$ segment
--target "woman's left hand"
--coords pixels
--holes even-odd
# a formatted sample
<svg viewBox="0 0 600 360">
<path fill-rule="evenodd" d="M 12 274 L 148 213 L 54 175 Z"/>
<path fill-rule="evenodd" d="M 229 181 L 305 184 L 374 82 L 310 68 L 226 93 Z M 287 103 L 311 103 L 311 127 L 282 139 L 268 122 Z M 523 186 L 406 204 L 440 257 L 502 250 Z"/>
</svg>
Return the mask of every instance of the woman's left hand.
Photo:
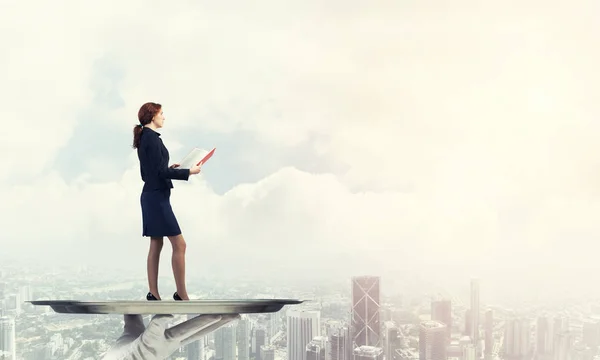
<svg viewBox="0 0 600 360">
<path fill-rule="evenodd" d="M 181 165 L 176 163 L 174 164 L 173 164 L 169 167 L 173 169 L 174 168 L 176 168 L 180 166 Z"/>
</svg>

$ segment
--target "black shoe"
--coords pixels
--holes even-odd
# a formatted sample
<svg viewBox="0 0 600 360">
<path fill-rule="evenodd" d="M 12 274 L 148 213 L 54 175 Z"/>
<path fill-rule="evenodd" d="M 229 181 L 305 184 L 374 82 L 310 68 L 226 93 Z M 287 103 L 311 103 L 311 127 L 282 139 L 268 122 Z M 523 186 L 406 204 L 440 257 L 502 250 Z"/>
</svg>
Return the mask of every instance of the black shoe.
<svg viewBox="0 0 600 360">
<path fill-rule="evenodd" d="M 177 292 L 175 292 L 173 296 L 174 300 L 178 301 L 182 301 L 183 299 L 179 296 Z"/>
<path fill-rule="evenodd" d="M 147 300 L 149 301 L 153 301 L 160 300 L 158 299 L 150 292 L 149 291 L 146 297 Z"/>
</svg>

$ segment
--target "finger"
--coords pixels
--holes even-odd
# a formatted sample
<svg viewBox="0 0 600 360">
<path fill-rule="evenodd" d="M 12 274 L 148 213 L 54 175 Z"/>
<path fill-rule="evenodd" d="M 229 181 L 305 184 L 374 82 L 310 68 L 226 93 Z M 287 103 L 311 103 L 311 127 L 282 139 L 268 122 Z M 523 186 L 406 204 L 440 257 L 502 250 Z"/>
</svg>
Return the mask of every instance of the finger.
<svg viewBox="0 0 600 360">
<path fill-rule="evenodd" d="M 149 326 L 153 325 L 159 327 L 166 328 L 166 326 L 174 317 L 173 315 L 169 314 L 158 314 L 153 316 L 150 322 Z"/>
<path fill-rule="evenodd" d="M 199 330 L 207 327 L 221 320 L 222 317 L 219 315 L 214 315 L 200 315 L 193 318 L 170 328 L 165 331 L 165 337 L 171 340 L 180 341 L 194 334 Z"/>
<path fill-rule="evenodd" d="M 195 341 L 199 340 L 203 337 L 215 331 L 225 325 L 233 321 L 240 319 L 240 314 L 226 314 L 228 315 L 223 315 L 221 320 L 198 331 L 194 334 L 188 337 L 181 340 L 181 346 L 185 346 Z"/>
<path fill-rule="evenodd" d="M 165 329 L 169 321 L 173 319 L 173 315 L 167 314 L 160 314 L 154 316 L 151 320 L 145 332 L 153 335 L 151 336 L 160 336 L 165 334 Z"/>
</svg>

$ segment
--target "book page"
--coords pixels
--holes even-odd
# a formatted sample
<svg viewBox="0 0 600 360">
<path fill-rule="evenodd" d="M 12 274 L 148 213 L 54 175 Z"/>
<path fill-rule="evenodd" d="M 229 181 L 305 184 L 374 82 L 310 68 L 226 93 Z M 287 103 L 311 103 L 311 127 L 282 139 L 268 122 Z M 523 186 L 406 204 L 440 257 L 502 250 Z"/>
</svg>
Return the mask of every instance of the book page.
<svg viewBox="0 0 600 360">
<path fill-rule="evenodd" d="M 189 169 L 200 162 L 208 153 L 208 151 L 203 150 L 196 148 L 194 148 L 179 164 L 181 169 Z"/>
</svg>

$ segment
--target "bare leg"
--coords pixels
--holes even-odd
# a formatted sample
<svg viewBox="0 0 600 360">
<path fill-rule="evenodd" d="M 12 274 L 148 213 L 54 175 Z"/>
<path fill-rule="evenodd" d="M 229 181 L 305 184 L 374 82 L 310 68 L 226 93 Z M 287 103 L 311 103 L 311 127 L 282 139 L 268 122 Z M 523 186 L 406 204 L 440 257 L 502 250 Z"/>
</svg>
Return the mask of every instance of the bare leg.
<svg viewBox="0 0 600 360">
<path fill-rule="evenodd" d="M 173 249 L 172 260 L 172 264 L 176 285 L 178 295 L 184 300 L 189 300 L 185 283 L 185 260 L 186 242 L 181 234 L 176 236 L 170 236 L 169 239 L 171 241 Z"/>
<path fill-rule="evenodd" d="M 151 237 L 150 246 L 147 262 L 147 274 L 148 278 L 149 290 L 156 298 L 160 300 L 160 297 L 158 289 L 158 276 L 160 255 L 163 245 L 163 237 Z"/>
</svg>

